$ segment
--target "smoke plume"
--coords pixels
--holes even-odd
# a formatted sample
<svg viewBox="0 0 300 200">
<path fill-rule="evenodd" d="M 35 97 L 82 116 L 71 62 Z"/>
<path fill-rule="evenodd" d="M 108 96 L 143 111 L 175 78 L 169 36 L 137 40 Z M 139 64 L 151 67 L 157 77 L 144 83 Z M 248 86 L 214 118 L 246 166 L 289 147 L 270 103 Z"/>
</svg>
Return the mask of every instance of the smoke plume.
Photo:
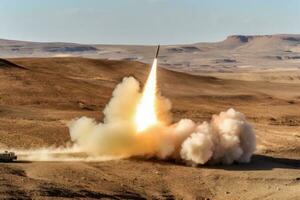
<svg viewBox="0 0 300 200">
<path fill-rule="evenodd" d="M 249 162 L 252 155 L 255 149 L 256 143 L 255 135 L 251 125 L 246 120 L 243 114 L 232 109 L 222 112 L 218 115 L 213 115 L 210 122 L 197 123 L 189 119 L 183 119 L 176 123 L 171 125 L 171 104 L 169 100 L 160 95 L 156 95 L 156 108 L 159 118 L 159 122 L 140 132 L 136 131 L 135 117 L 138 103 L 141 98 L 140 86 L 138 81 L 131 77 L 127 77 L 114 89 L 112 97 L 103 112 L 105 116 L 103 122 L 97 123 L 94 119 L 83 117 L 76 119 L 69 123 L 69 127 L 71 139 L 78 148 L 92 157 L 127 157 L 136 156 L 155 157 L 161 159 L 174 159 L 181 160 L 190 165 L 196 165 L 208 163 L 215 164 L 217 163 L 230 164 L 234 162 Z"/>
</svg>

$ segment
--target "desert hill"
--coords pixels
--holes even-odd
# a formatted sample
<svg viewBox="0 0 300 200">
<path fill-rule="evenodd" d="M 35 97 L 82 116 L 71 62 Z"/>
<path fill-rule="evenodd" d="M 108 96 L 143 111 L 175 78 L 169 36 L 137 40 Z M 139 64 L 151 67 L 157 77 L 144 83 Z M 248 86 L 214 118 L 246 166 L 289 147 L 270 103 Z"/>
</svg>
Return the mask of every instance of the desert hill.
<svg viewBox="0 0 300 200">
<path fill-rule="evenodd" d="M 300 84 L 296 82 L 249 81 L 225 79 L 211 75 L 193 75 L 168 70 L 160 67 L 158 71 L 158 82 L 161 93 L 172 101 L 174 121 L 184 118 L 190 118 L 200 122 L 210 119 L 212 115 L 232 107 L 244 113 L 255 128 L 258 143 L 256 153 L 251 164 L 227 166 L 205 166 L 197 168 L 189 167 L 170 161 L 144 160 L 135 159 L 101 162 L 24 162 L 1 165 L 0 194 L 7 198 L 28 199 L 36 198 L 47 199 L 55 198 L 118 199 L 189 199 L 260 199 L 264 198 L 275 199 L 298 199 L 299 193 L 300 117 L 299 113 L 300 97 Z M 21 148 L 25 149 L 63 145 L 70 141 L 66 124 L 72 119 L 83 116 L 87 116 L 102 120 L 102 110 L 110 98 L 113 88 L 126 76 L 134 76 L 143 84 L 150 70 L 149 65 L 140 62 L 91 59 L 87 58 L 68 57 L 64 58 L 13 58 L 0 60 L 0 141 L 1 149 L 10 148 Z M 188 51 L 196 51 L 190 47 Z"/>
</svg>

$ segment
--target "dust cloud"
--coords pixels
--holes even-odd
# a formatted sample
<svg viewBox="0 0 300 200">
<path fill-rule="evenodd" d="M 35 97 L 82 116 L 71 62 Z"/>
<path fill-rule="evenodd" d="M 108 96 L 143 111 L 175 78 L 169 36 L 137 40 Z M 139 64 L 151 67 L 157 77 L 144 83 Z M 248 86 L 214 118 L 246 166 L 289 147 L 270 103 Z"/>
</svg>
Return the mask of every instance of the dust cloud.
<svg viewBox="0 0 300 200">
<path fill-rule="evenodd" d="M 69 123 L 70 136 L 72 141 L 80 150 L 91 157 L 122 157 L 143 156 L 147 158 L 154 157 L 161 159 L 173 159 L 180 160 L 189 165 L 195 166 L 208 163 L 215 164 L 230 164 L 234 162 L 249 162 L 252 154 L 255 151 L 256 143 L 255 135 L 252 127 L 246 120 L 245 116 L 232 108 L 217 115 L 213 115 L 209 122 L 198 123 L 188 119 L 183 119 L 176 123 L 171 124 L 171 102 L 166 98 L 160 95 L 156 95 L 155 103 L 159 121 L 140 132 L 137 131 L 135 117 L 137 106 L 142 94 L 140 88 L 139 82 L 132 77 L 125 77 L 121 83 L 116 87 L 110 100 L 103 112 L 105 116 L 103 122 L 97 123 L 94 119 L 83 117 L 76 119 Z"/>
</svg>

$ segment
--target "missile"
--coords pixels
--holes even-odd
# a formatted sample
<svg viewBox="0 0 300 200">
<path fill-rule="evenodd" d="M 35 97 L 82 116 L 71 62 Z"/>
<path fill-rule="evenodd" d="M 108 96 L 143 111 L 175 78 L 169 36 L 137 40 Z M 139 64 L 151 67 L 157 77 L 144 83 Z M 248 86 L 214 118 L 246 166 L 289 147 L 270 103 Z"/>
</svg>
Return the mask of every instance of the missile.
<svg viewBox="0 0 300 200">
<path fill-rule="evenodd" d="M 157 58 L 159 53 L 160 48 L 160 44 L 159 46 L 158 44 L 156 54 L 155 58 Z"/>
</svg>

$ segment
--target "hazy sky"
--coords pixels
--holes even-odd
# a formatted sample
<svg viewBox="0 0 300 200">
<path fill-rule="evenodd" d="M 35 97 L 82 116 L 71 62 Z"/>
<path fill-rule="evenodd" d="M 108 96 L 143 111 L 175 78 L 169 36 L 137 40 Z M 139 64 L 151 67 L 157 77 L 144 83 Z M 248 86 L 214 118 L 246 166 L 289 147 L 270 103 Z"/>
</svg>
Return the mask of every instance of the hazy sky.
<svg viewBox="0 0 300 200">
<path fill-rule="evenodd" d="M 163 44 L 186 43 L 223 40 L 226 36 L 234 34 L 265 34 L 288 33 L 300 33 L 300 0 L 0 0 L 0 38 L 36 41 L 60 41 L 84 43 L 134 44 Z"/>
</svg>

